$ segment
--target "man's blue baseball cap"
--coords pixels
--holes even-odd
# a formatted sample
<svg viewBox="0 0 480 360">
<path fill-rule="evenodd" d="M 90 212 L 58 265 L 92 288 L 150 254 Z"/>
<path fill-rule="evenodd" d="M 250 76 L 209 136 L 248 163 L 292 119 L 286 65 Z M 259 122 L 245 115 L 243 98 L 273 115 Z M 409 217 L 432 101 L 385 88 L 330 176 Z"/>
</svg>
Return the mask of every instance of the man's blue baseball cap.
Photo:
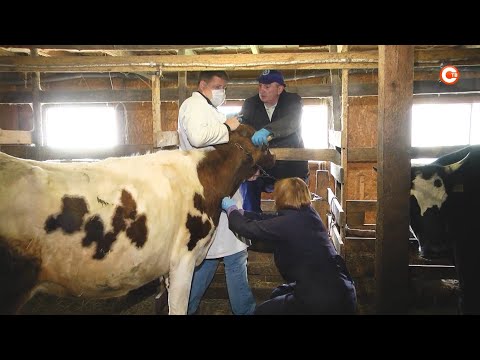
<svg viewBox="0 0 480 360">
<path fill-rule="evenodd" d="M 270 84 L 274 82 L 275 82 L 281 85 L 286 86 L 283 76 L 281 72 L 276 70 L 264 70 L 261 75 L 257 78 L 258 82 L 262 84 Z"/>
</svg>

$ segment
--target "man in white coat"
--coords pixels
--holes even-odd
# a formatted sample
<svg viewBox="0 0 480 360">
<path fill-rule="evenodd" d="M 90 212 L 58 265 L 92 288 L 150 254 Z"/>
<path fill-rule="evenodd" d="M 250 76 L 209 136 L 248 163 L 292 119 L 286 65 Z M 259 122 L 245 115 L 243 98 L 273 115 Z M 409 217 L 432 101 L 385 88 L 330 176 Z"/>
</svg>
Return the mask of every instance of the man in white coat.
<svg viewBox="0 0 480 360">
<path fill-rule="evenodd" d="M 248 282 L 247 271 L 247 245 L 238 239 L 229 228 L 226 213 L 222 212 L 213 240 L 205 259 L 195 270 L 193 277 L 188 307 L 188 314 L 194 314 L 197 310 L 203 296 L 212 281 L 221 258 L 224 262 L 227 288 L 232 311 L 236 315 L 254 314 L 256 303 Z M 202 71 L 199 76 L 198 90 L 182 103 L 179 110 L 178 127 L 180 146 L 181 150 L 189 150 L 195 148 L 202 148 L 207 151 L 214 149 L 210 146 L 229 142 L 229 132 L 235 130 L 240 123 L 237 117 L 226 119 L 225 115 L 216 108 L 225 102 L 225 89 L 228 79 L 226 72 L 222 71 Z M 238 190 L 233 197 L 239 207 L 242 207 L 242 197 Z"/>
</svg>

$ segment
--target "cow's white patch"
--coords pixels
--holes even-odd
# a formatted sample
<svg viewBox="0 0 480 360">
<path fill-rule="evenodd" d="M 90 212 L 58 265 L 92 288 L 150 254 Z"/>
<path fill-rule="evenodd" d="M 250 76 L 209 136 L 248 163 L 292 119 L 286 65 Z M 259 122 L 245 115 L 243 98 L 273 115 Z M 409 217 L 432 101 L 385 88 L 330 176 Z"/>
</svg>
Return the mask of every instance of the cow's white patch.
<svg viewBox="0 0 480 360">
<path fill-rule="evenodd" d="M 426 211 L 426 210 L 436 205 L 440 209 L 442 205 L 446 200 L 447 196 L 444 184 L 442 179 L 436 174 L 426 181 L 419 173 L 413 181 L 413 187 L 410 193 L 416 198 L 419 205 L 421 212 L 422 217 Z M 434 182 L 437 180 L 441 181 L 441 186 L 439 187 L 434 186 Z"/>
</svg>

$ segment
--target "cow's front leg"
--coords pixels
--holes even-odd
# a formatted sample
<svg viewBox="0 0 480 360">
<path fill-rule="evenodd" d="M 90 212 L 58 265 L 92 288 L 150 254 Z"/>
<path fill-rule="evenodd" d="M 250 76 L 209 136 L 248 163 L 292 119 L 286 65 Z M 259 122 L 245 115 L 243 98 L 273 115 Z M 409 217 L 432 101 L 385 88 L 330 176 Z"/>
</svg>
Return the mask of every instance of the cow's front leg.
<svg viewBox="0 0 480 360">
<path fill-rule="evenodd" d="M 169 311 L 169 315 L 186 315 L 187 311 L 192 279 L 195 265 L 195 259 L 191 254 L 183 255 L 179 261 L 171 265 L 169 275 L 168 297 Z"/>
</svg>

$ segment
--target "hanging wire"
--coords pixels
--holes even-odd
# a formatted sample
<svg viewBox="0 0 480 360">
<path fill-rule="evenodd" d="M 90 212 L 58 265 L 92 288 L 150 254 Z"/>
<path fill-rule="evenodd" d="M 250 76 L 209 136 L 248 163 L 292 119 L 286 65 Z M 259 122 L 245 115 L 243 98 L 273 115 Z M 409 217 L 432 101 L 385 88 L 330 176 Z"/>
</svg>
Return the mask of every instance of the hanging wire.
<svg viewBox="0 0 480 360">
<path fill-rule="evenodd" d="M 110 71 L 109 73 L 109 77 L 112 91 L 113 90 L 114 90 L 113 82 L 112 79 Z"/>
</svg>

